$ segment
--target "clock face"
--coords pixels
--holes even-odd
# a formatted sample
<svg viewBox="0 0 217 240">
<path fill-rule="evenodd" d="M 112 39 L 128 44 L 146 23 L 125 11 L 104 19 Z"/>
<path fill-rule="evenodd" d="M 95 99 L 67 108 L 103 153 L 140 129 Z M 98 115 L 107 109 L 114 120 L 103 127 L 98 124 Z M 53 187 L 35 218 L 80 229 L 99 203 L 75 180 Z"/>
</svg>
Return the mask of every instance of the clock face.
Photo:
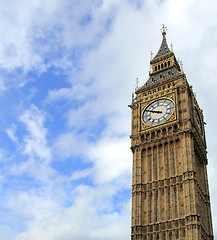
<svg viewBox="0 0 217 240">
<path fill-rule="evenodd" d="M 144 112 L 143 113 L 143 121 L 147 124 L 151 126 L 158 125 L 164 122 L 170 118 L 174 111 L 174 104 L 171 100 L 167 99 L 160 99 L 153 102 L 145 108 Z"/>
<path fill-rule="evenodd" d="M 194 107 L 194 113 L 196 124 L 199 129 L 201 135 L 203 135 L 203 132 L 201 120 L 197 109 L 198 108 Z"/>
</svg>

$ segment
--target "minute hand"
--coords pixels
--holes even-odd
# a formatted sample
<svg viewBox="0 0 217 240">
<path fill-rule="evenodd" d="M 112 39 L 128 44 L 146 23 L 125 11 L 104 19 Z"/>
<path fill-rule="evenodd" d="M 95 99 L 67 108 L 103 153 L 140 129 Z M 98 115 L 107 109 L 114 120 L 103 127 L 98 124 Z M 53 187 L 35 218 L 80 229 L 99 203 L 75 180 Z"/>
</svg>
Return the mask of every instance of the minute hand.
<svg viewBox="0 0 217 240">
<path fill-rule="evenodd" d="M 158 114 L 162 113 L 162 111 L 158 111 L 148 110 L 144 110 L 147 112 L 156 113 L 160 113 Z"/>
</svg>

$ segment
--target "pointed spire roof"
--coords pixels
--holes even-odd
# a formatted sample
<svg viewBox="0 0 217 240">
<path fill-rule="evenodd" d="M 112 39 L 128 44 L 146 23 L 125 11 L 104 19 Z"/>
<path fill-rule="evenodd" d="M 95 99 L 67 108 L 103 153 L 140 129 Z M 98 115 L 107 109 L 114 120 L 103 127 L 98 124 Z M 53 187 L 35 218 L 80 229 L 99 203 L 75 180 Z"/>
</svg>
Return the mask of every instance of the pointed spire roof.
<svg viewBox="0 0 217 240">
<path fill-rule="evenodd" d="M 152 58 L 151 63 L 154 62 L 160 58 L 170 55 L 172 53 L 168 46 L 166 39 L 166 31 L 167 29 L 163 23 L 163 26 L 161 30 L 163 38 L 162 41 L 161 45 L 157 53 L 153 59 Z"/>
<path fill-rule="evenodd" d="M 149 78 L 145 84 L 140 88 L 136 91 L 140 91 L 159 84 L 164 83 L 162 82 L 172 81 L 178 77 L 184 74 L 182 68 L 181 69 L 178 61 L 177 61 L 171 46 L 171 51 L 169 48 L 166 39 L 166 28 L 164 24 L 161 30 L 163 38 L 162 41 L 161 45 L 159 50 L 153 59 L 151 59 L 150 64 L 151 69 L 149 73 Z M 151 55 L 152 57 L 152 52 Z"/>
</svg>

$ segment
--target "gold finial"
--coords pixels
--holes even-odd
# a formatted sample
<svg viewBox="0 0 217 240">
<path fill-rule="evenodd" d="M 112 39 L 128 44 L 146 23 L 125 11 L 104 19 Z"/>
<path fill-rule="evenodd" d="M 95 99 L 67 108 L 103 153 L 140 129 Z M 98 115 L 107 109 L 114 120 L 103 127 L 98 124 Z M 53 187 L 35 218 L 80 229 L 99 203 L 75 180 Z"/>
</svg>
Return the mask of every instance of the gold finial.
<svg viewBox="0 0 217 240">
<path fill-rule="evenodd" d="M 137 77 L 136 79 L 136 83 L 135 90 L 138 90 L 139 86 L 138 88 L 139 81 Z"/>
<path fill-rule="evenodd" d="M 173 53 L 173 44 L 171 43 L 170 47 L 171 45 L 171 50 Z"/>
<path fill-rule="evenodd" d="M 163 26 L 161 29 L 162 35 L 165 36 L 166 34 L 167 28 L 164 23 Z"/>
</svg>

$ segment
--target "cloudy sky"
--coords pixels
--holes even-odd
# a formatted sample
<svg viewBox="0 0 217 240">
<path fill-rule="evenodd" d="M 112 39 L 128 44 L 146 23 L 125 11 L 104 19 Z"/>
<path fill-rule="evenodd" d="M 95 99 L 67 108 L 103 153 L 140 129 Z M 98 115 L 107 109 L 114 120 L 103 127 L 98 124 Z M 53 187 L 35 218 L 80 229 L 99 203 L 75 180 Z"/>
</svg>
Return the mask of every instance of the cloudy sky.
<svg viewBox="0 0 217 240">
<path fill-rule="evenodd" d="M 0 141 L 0 240 L 123 240 L 130 239 L 131 183 L 131 175 L 132 157 L 130 149 L 130 110 L 127 106 L 131 101 L 131 95 L 135 88 L 135 80 L 138 76 L 141 86 L 147 80 L 149 68 L 150 52 L 156 53 L 161 43 L 160 29 L 163 23 L 168 27 L 167 37 L 168 45 L 172 42 L 176 57 L 183 61 L 185 73 L 197 96 L 198 101 L 205 115 L 209 165 L 208 169 L 214 228 L 217 223 L 217 205 L 215 199 L 217 188 L 215 182 L 217 166 L 217 128 L 216 124 L 217 114 L 217 4 L 216 0 L 55 0 L 0 0 L 0 120 L 1 124 Z"/>
</svg>

